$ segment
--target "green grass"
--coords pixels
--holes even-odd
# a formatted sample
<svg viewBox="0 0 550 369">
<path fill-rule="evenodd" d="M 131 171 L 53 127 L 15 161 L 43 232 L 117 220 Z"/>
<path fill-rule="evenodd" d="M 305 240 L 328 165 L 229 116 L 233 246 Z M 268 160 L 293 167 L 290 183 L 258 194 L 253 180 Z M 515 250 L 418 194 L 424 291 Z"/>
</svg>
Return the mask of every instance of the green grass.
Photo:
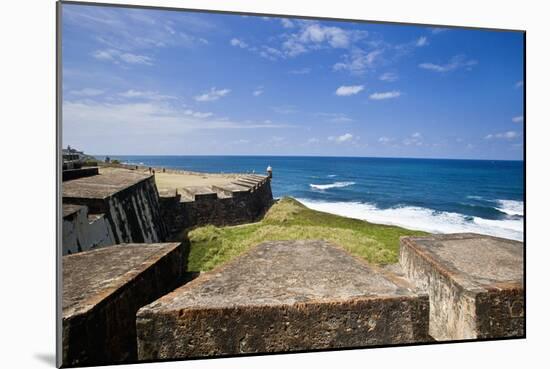
<svg viewBox="0 0 550 369">
<path fill-rule="evenodd" d="M 279 240 L 320 239 L 334 242 L 353 254 L 363 258 L 372 263 L 379 264 L 386 264 L 398 262 L 399 237 L 407 235 L 421 235 L 426 233 L 417 231 L 413 231 L 398 227 L 374 224 L 363 221 L 311 210 L 292 198 L 283 198 L 272 206 L 262 221 L 245 225 L 226 227 L 205 226 L 190 231 L 188 235 L 191 243 L 188 267 L 188 271 L 208 271 L 243 253 L 252 247 L 264 241 Z"/>
</svg>

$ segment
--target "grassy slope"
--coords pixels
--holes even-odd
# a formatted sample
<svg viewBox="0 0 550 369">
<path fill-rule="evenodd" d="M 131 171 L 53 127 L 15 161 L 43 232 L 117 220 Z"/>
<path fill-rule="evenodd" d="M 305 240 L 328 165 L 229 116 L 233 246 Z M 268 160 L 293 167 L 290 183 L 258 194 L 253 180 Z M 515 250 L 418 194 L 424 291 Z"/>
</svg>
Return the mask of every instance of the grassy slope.
<svg viewBox="0 0 550 369">
<path fill-rule="evenodd" d="M 375 224 L 312 210 L 291 198 L 284 198 L 272 206 L 261 222 L 238 226 L 224 227 L 207 226 L 195 229 L 189 233 L 191 248 L 189 259 L 188 270 L 193 271 L 205 271 L 210 270 L 264 241 L 273 240 L 322 239 L 334 242 L 356 255 L 376 264 L 385 264 L 398 262 L 399 236 L 426 234 L 423 232 L 413 231 L 398 227 Z"/>
</svg>

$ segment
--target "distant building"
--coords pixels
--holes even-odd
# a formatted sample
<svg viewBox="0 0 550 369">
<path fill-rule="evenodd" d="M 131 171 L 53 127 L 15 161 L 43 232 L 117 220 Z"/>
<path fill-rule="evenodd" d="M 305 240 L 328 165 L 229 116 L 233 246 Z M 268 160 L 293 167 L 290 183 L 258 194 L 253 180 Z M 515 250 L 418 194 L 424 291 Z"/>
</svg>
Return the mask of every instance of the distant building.
<svg viewBox="0 0 550 369">
<path fill-rule="evenodd" d="M 70 145 L 68 145 L 66 149 L 62 149 L 63 162 L 79 161 L 83 161 L 89 157 L 89 156 L 84 154 L 83 151 L 79 151 L 73 148 L 72 149 Z"/>
</svg>

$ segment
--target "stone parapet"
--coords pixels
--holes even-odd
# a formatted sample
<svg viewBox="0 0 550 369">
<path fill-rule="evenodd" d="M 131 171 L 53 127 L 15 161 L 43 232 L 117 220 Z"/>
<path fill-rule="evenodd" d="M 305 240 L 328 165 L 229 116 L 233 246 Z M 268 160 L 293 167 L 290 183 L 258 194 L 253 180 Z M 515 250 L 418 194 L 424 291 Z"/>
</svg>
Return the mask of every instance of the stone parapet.
<svg viewBox="0 0 550 369">
<path fill-rule="evenodd" d="M 428 340 L 428 297 L 403 280 L 372 266 L 325 241 L 278 241 L 264 243 L 218 269 L 202 274 L 198 278 L 139 310 L 137 315 L 138 353 L 139 360 L 155 360 L 272 352 L 282 352 L 424 342 Z"/>
<path fill-rule="evenodd" d="M 218 226 L 236 225 L 253 222 L 259 220 L 273 203 L 273 199 L 270 180 L 265 176 L 244 176 L 222 185 L 202 186 L 190 186 L 180 189 L 178 193 L 165 191 L 160 193 L 160 205 L 163 220 L 167 227 L 167 231 L 170 236 L 175 237 L 183 230 L 194 227 L 210 224 Z"/>
<path fill-rule="evenodd" d="M 138 309 L 170 291 L 182 283 L 185 262 L 187 253 L 186 245 L 175 243 L 163 244 L 125 244 L 64 256 L 62 260 L 63 277 L 62 304 L 62 358 L 63 366 L 83 366 L 133 362 L 137 360 L 135 317 Z"/>
<path fill-rule="evenodd" d="M 524 247 L 522 242 L 475 234 L 464 233 L 460 234 L 434 235 L 423 237 L 405 237 L 401 239 L 400 262 L 406 276 L 421 289 L 430 295 L 430 335 L 437 340 L 457 340 L 483 338 L 520 337 L 525 335 L 523 256 Z"/>
</svg>

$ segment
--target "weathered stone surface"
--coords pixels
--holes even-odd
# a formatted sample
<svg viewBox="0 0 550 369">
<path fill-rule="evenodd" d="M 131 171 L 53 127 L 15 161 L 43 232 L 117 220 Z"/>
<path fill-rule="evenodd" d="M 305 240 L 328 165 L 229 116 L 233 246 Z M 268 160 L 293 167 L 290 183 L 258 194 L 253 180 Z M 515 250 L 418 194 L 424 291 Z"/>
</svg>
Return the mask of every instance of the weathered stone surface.
<svg viewBox="0 0 550 369">
<path fill-rule="evenodd" d="M 135 316 L 138 309 L 173 289 L 181 283 L 185 263 L 186 251 L 183 245 L 175 243 L 163 244 L 125 244 L 64 256 L 62 260 L 63 276 L 63 336 L 63 347 L 62 358 L 64 366 L 80 366 L 131 362 L 137 360 L 136 345 Z"/>
<path fill-rule="evenodd" d="M 195 186 L 182 188 L 177 196 L 173 193 L 161 192 L 160 203 L 163 221 L 166 225 L 168 235 L 176 237 L 183 229 L 210 224 L 218 226 L 234 225 L 254 222 L 261 218 L 273 203 L 273 198 L 270 180 L 264 176 L 255 176 L 254 183 L 244 186 L 232 183 L 212 186 Z"/>
<path fill-rule="evenodd" d="M 278 352 L 421 342 L 428 339 L 428 297 L 415 291 L 411 285 L 350 255 L 342 249 L 324 241 L 279 241 L 264 243 L 212 272 L 201 274 L 198 278 L 139 310 L 136 323 L 138 335 L 138 356 L 140 360 L 172 359 L 249 353 Z"/>
<path fill-rule="evenodd" d="M 95 230 L 87 230 L 85 222 L 68 224 L 69 218 L 65 218 L 64 225 L 76 230 L 84 230 L 84 233 L 90 233 L 112 234 L 113 244 L 139 242 L 161 242 L 166 240 L 166 228 L 161 215 L 158 194 L 153 175 L 135 171 L 120 169 L 102 171 L 99 175 L 62 182 L 63 205 L 83 205 L 87 207 L 90 215 L 104 214 L 105 224 L 106 229 L 101 231 L 96 230 L 98 224 L 92 225 Z M 94 240 L 96 239 L 77 235 L 77 237 L 63 238 L 63 250 L 88 250 L 98 246 L 94 243 L 84 242 L 76 243 L 76 240 Z"/>
<path fill-rule="evenodd" d="M 424 237 L 405 237 L 401 239 L 400 262 L 407 277 L 430 295 L 430 335 L 438 340 L 451 340 L 506 337 L 520 337 L 524 335 L 525 318 L 524 314 L 523 243 L 516 241 L 474 234 L 461 234 L 435 235 Z"/>
</svg>

